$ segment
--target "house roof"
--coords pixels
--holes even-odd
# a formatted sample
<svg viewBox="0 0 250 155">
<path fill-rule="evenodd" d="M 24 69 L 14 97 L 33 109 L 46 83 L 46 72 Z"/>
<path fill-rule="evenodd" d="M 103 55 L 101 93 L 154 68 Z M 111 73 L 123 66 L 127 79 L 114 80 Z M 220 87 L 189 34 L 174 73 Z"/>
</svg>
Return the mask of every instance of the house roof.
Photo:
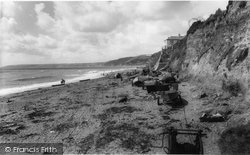
<svg viewBox="0 0 250 155">
<path fill-rule="evenodd" d="M 167 40 L 180 40 L 184 38 L 184 36 L 171 36 L 166 39 Z"/>
</svg>

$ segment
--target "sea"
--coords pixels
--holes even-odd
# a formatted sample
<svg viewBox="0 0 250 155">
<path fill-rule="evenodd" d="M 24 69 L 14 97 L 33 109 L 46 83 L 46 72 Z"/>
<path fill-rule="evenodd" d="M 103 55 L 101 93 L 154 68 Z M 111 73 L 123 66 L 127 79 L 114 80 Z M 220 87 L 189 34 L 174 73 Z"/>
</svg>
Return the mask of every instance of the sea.
<svg viewBox="0 0 250 155">
<path fill-rule="evenodd" d="M 135 69 L 137 67 L 126 67 L 123 66 L 119 67 L 96 67 L 74 68 L 45 68 L 41 69 L 41 67 L 37 68 L 30 68 L 24 69 L 26 68 L 8 69 L 0 69 L 0 96 L 4 96 L 9 94 L 22 92 L 25 91 L 32 90 L 45 87 L 51 87 L 51 85 L 60 84 L 61 79 L 64 79 L 66 82 L 66 84 L 69 83 L 79 82 L 80 80 L 89 79 L 94 79 L 102 77 L 106 74 L 108 74 L 114 72 L 127 70 L 131 69 Z"/>
</svg>

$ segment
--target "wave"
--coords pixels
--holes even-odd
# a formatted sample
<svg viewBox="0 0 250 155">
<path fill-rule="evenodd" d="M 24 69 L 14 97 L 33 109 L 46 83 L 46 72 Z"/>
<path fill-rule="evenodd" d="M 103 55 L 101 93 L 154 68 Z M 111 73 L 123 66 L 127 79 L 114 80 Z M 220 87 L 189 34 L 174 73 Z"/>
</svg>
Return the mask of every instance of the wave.
<svg viewBox="0 0 250 155">
<path fill-rule="evenodd" d="M 103 71 L 91 70 L 93 71 L 89 71 L 84 74 L 81 75 L 75 78 L 70 79 L 66 79 L 66 82 L 69 83 L 78 82 L 79 80 L 88 79 L 94 79 L 98 78 L 103 77 L 102 72 Z"/>
<path fill-rule="evenodd" d="M 64 75 L 67 77 L 78 77 L 82 75 L 79 74 L 73 74 L 69 75 Z"/>
<path fill-rule="evenodd" d="M 0 96 L 2 96 L 10 94 L 17 93 L 25 91 L 33 90 L 39 88 L 48 87 L 55 84 L 58 84 L 58 80 L 57 82 L 52 82 L 44 83 L 34 84 L 25 86 L 10 88 L 1 89 L 0 92 Z"/>
<path fill-rule="evenodd" d="M 55 82 L 51 82 L 41 83 L 29 85 L 18 87 L 9 88 L 1 89 L 0 92 L 0 96 L 8 95 L 9 94 L 18 93 L 31 90 L 37 89 L 39 88 L 50 87 L 51 85 L 60 84 L 60 81 L 53 81 Z M 65 79 L 67 85 L 68 82 L 69 83 L 79 82 L 79 80 L 88 79 L 93 79 L 102 77 L 102 73 L 98 71 L 90 71 L 84 74 L 79 77 L 67 79 Z M 18 79 L 21 80 L 26 80 L 24 79 Z M 25 78 L 28 79 L 32 79 L 30 78 Z"/>
<path fill-rule="evenodd" d="M 42 79 L 51 78 L 54 76 L 41 76 L 39 77 L 35 77 L 23 78 L 19 78 L 12 81 L 26 81 L 37 80 Z"/>
</svg>

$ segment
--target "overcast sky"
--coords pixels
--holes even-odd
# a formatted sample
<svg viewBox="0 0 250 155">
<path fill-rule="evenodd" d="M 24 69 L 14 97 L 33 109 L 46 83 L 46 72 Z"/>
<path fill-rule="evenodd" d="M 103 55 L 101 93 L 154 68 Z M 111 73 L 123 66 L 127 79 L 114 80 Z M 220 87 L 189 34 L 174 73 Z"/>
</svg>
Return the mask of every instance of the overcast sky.
<svg viewBox="0 0 250 155">
<path fill-rule="evenodd" d="M 8 65 L 19 64 L 63 63 L 77 63 L 100 62 L 106 61 L 123 57 L 145 54 L 152 54 L 161 50 L 165 40 L 168 36 L 181 34 L 185 35 L 189 27 L 188 21 L 193 18 L 200 17 L 206 18 L 220 8 L 225 11 L 228 1 L 211 1 L 207 2 L 203 1 L 146 1 L 109 1 L 91 2 L 85 1 L 65 2 L 55 1 L 53 2 L 45 1 L 21 2 L 22 1 L 11 2 L 5 1 L 1 2 L 1 40 L 0 67 Z"/>
</svg>

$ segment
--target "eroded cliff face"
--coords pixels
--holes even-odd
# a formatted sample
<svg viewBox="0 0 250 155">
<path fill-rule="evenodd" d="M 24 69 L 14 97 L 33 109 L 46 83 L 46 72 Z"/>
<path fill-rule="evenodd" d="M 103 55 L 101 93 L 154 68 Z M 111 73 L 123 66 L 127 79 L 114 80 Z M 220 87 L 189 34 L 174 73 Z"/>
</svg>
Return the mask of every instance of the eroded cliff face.
<svg viewBox="0 0 250 155">
<path fill-rule="evenodd" d="M 246 100 L 250 101 L 250 56 L 249 52 L 250 48 L 250 1 L 229 1 L 226 11 L 217 10 L 215 14 L 210 16 L 205 22 L 198 21 L 194 23 L 187 32 L 187 36 L 173 47 L 171 61 L 169 65 L 171 68 L 180 70 L 188 75 L 193 77 L 193 81 L 198 79 L 208 86 L 220 89 L 224 87 L 228 83 L 235 83 L 239 84 L 239 92 L 245 95 Z"/>
</svg>

